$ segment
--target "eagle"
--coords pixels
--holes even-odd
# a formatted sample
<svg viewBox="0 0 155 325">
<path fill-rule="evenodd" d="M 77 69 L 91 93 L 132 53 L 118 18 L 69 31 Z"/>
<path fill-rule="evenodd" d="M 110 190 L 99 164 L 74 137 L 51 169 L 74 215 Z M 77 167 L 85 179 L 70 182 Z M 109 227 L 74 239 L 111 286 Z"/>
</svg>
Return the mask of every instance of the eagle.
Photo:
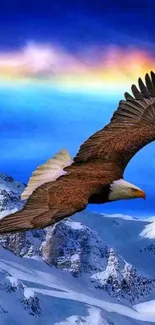
<svg viewBox="0 0 155 325">
<path fill-rule="evenodd" d="M 88 204 L 102 204 L 108 202 L 125 199 L 145 198 L 145 192 L 138 187 L 124 180 L 123 175 L 126 167 L 131 159 L 141 148 L 155 140 L 155 73 L 151 71 L 145 75 L 145 82 L 140 77 L 138 80 L 138 86 L 134 85 L 131 86 L 132 96 L 127 91 L 124 95 L 125 98 L 119 102 L 118 107 L 108 124 L 91 136 L 82 144 L 76 156 L 72 159 L 67 151 L 63 150 L 50 159 L 34 171 L 21 197 L 25 204 L 22 210 L 13 213 L 0 220 L 0 233 L 15 232 L 28 230 L 36 228 L 43 228 L 50 225 L 53 225 L 61 220 L 85 209 Z"/>
</svg>

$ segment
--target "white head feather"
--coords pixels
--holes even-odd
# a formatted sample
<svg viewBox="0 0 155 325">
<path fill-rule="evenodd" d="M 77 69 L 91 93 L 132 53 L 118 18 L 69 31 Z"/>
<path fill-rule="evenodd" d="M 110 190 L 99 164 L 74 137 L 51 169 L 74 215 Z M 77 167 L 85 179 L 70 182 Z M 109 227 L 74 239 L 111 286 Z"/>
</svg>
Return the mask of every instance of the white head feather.
<svg viewBox="0 0 155 325">
<path fill-rule="evenodd" d="M 111 185 L 110 183 L 110 189 L 109 198 L 108 196 L 109 201 L 112 201 L 124 199 L 131 199 L 141 197 L 145 198 L 145 193 L 138 187 L 130 183 L 125 181 L 122 179 L 114 181 Z"/>
</svg>

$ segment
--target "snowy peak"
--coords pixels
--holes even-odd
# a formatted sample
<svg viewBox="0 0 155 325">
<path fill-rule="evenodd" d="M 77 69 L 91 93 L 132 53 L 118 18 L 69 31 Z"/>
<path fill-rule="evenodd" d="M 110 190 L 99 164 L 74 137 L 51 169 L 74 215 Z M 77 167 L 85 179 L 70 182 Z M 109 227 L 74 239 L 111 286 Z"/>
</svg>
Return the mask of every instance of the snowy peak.
<svg viewBox="0 0 155 325">
<path fill-rule="evenodd" d="M 53 265 L 58 268 L 69 271 L 72 275 L 77 277 L 85 275 L 90 282 L 94 284 L 95 288 L 101 289 L 108 293 L 110 296 L 114 297 L 127 299 L 131 303 L 138 299 L 150 294 L 153 289 L 155 284 L 155 280 L 149 277 L 142 276 L 134 267 L 123 259 L 113 247 L 109 247 L 100 236 L 96 232 L 77 222 L 67 220 L 59 223 L 52 228 L 48 228 L 45 240 L 42 244 L 41 249 L 41 254 L 44 261 L 50 265 Z"/>
<path fill-rule="evenodd" d="M 13 178 L 1 173 L 0 176 L 0 206 L 1 218 L 6 215 L 7 215 L 9 210 L 14 211 L 14 212 L 17 210 L 22 208 L 24 202 L 20 201 L 20 197 L 23 191 L 24 191 L 25 185 L 13 179 Z"/>
<path fill-rule="evenodd" d="M 22 183 L 17 181 L 11 177 L 6 175 L 7 174 L 0 173 L 0 189 L 5 190 L 8 192 L 12 190 L 12 191 L 18 193 L 16 194 L 21 194 L 23 191 L 25 187 L 26 186 Z"/>
<path fill-rule="evenodd" d="M 140 236 L 150 239 L 155 239 L 155 217 L 150 217 L 152 218 L 148 218 L 147 223 L 144 228 L 140 234 Z"/>
</svg>

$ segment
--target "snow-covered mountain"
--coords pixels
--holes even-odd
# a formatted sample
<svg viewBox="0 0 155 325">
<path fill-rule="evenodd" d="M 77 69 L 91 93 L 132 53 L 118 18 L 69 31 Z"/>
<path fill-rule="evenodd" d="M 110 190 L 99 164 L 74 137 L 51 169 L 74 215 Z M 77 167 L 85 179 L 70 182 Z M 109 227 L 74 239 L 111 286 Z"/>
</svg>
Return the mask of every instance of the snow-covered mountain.
<svg viewBox="0 0 155 325">
<path fill-rule="evenodd" d="M 11 234 L 0 236 L 0 325 L 8 324 L 24 325 L 28 324 L 67 325 L 77 324 L 104 325 L 126 325 L 155 324 L 155 217 L 147 219 L 141 219 L 120 215 L 105 215 L 83 211 L 57 224 L 53 227 L 48 227 L 43 230 L 35 230 L 22 233 Z M 3 174 L 0 174 L 0 214 L 1 218 L 14 211 L 23 207 L 20 201 L 20 196 L 24 189 L 24 185 Z"/>
</svg>

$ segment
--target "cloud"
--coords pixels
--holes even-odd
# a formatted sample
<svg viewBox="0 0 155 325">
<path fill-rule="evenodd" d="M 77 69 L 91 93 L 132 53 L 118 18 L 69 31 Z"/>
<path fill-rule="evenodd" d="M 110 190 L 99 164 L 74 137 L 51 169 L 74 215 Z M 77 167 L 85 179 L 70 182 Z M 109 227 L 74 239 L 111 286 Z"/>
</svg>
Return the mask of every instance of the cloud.
<svg viewBox="0 0 155 325">
<path fill-rule="evenodd" d="M 34 42 L 28 42 L 20 51 L 11 53 L 11 52 L 7 53 L 1 52 L 0 55 L 0 66 L 2 69 L 0 74 L 5 73 L 25 74 L 28 76 L 35 76 L 43 74 L 44 75 L 64 73 L 71 71 L 74 73 L 76 71 L 78 72 L 80 68 L 84 67 L 84 65 L 72 55 L 50 44 L 38 44 Z"/>
<path fill-rule="evenodd" d="M 38 43 L 31 41 L 26 44 L 23 48 L 15 52 L 0 52 L 0 74 L 1 84 L 4 84 L 3 79 L 8 78 L 11 82 L 14 78 L 14 83 L 16 80 L 24 80 L 27 82 L 31 81 L 35 82 L 43 80 L 49 85 L 52 85 L 66 89 L 81 90 L 81 91 L 90 90 L 94 91 L 96 90 L 103 91 L 103 89 L 116 92 L 123 86 L 129 87 L 132 83 L 136 81 L 139 76 L 143 77 L 146 72 L 155 69 L 155 59 L 151 53 L 134 48 L 122 48 L 115 45 L 103 46 L 90 46 L 76 52 L 76 54 L 68 51 L 61 47 L 55 46 L 49 43 L 45 44 Z"/>
</svg>

